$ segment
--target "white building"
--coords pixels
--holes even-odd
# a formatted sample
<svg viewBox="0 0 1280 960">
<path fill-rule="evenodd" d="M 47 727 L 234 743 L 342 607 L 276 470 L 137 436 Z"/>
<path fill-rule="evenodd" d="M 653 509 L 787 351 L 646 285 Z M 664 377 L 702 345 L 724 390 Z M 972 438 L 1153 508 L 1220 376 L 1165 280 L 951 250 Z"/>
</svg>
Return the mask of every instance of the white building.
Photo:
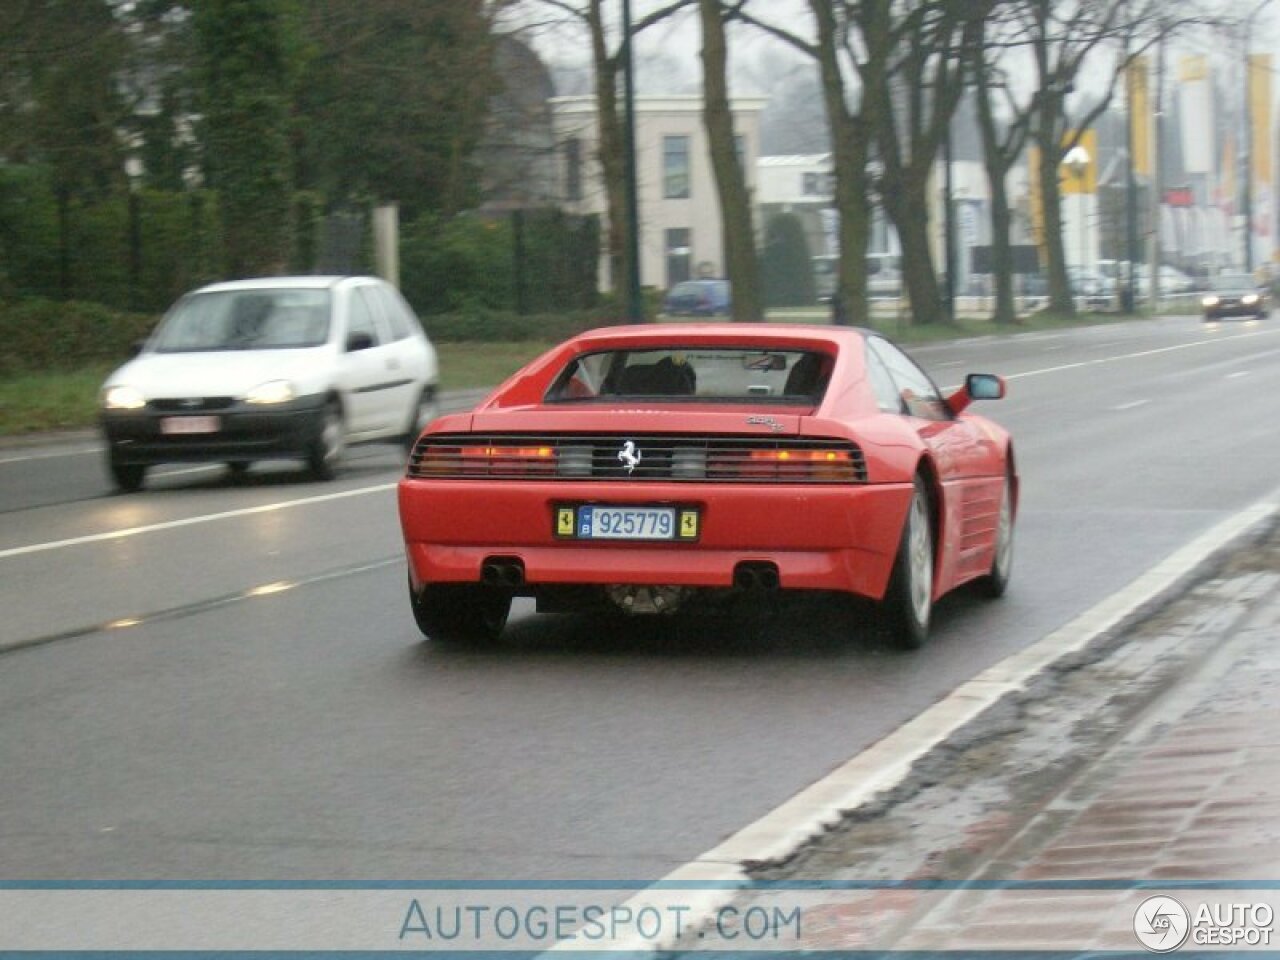
<svg viewBox="0 0 1280 960">
<path fill-rule="evenodd" d="M 641 284 L 664 289 L 691 277 L 724 277 L 725 271 L 722 219 L 699 96 L 637 97 L 636 102 L 636 155 L 639 219 Z M 607 203 L 599 165 L 595 97 L 577 96 L 551 99 L 564 209 L 577 214 L 598 214 L 607 230 Z M 759 141 L 759 116 L 767 101 L 762 98 L 736 98 L 731 102 L 736 137 L 749 191 L 754 194 Z M 602 261 L 601 286 L 610 287 L 607 259 Z"/>
</svg>

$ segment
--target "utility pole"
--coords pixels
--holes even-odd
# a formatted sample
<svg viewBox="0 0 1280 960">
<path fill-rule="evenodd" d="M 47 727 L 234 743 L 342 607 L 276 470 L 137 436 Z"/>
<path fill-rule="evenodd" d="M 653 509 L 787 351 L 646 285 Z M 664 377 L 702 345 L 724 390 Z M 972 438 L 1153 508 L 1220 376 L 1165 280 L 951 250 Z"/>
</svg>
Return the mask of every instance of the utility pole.
<svg viewBox="0 0 1280 960">
<path fill-rule="evenodd" d="M 1153 311 L 1158 313 L 1160 305 L 1160 269 L 1162 257 L 1161 219 L 1164 187 L 1162 163 L 1163 102 L 1166 44 L 1165 27 L 1161 24 L 1161 37 L 1157 50 L 1156 80 L 1151 180 L 1152 180 L 1150 251 L 1150 304 Z"/>
<path fill-rule="evenodd" d="M 1125 162 L 1126 178 L 1126 268 L 1122 293 L 1122 308 L 1125 313 L 1133 313 L 1136 302 L 1135 289 L 1138 243 L 1137 194 L 1134 156 L 1134 116 L 1135 100 L 1134 93 L 1135 75 L 1131 66 L 1126 69 L 1127 131 L 1127 146 Z"/>
<path fill-rule="evenodd" d="M 1242 206 L 1243 212 L 1244 267 L 1247 273 L 1253 274 L 1254 265 L 1252 231 L 1253 207 L 1252 171 L 1253 163 L 1252 94 L 1253 72 L 1250 57 L 1250 34 L 1253 18 L 1260 9 L 1260 5 L 1245 19 L 1242 41 L 1243 49 L 1244 93 L 1243 113 L 1244 127 L 1242 140 L 1243 186 Z"/>
<path fill-rule="evenodd" d="M 625 168 L 627 220 L 628 237 L 625 244 L 627 267 L 628 288 L 626 292 L 628 322 L 639 323 L 645 321 L 640 274 L 638 201 L 636 159 L 635 93 L 631 9 L 630 0 L 622 0 L 622 13 L 625 126 Z"/>
<path fill-rule="evenodd" d="M 954 323 L 956 319 L 956 261 L 954 213 L 954 195 L 952 141 L 952 120 L 948 117 L 944 145 L 944 254 L 946 275 L 944 315 L 947 323 Z"/>
</svg>

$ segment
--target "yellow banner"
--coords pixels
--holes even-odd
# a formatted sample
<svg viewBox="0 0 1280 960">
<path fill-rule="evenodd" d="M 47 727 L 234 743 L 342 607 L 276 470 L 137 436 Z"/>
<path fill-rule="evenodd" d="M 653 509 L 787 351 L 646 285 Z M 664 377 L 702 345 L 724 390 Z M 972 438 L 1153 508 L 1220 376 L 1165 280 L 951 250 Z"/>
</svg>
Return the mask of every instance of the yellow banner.
<svg viewBox="0 0 1280 960">
<path fill-rule="evenodd" d="M 1149 57 L 1138 56 L 1130 63 L 1126 71 L 1129 115 L 1131 127 L 1130 138 L 1133 154 L 1133 165 L 1135 174 L 1140 177 L 1150 178 L 1153 172 L 1152 113 L 1149 78 Z"/>
<path fill-rule="evenodd" d="M 1249 58 L 1248 81 L 1251 131 L 1251 167 L 1255 184 L 1270 185 L 1272 168 L 1271 116 L 1272 96 L 1272 56 L 1268 54 L 1251 54 Z"/>
<path fill-rule="evenodd" d="M 1062 194 L 1091 194 L 1097 192 L 1098 170 L 1098 153 L 1096 132 L 1093 128 L 1082 131 L 1078 145 L 1069 150 L 1063 160 L 1060 181 Z M 1075 132 L 1071 131 L 1063 140 L 1064 146 L 1074 138 Z"/>
</svg>

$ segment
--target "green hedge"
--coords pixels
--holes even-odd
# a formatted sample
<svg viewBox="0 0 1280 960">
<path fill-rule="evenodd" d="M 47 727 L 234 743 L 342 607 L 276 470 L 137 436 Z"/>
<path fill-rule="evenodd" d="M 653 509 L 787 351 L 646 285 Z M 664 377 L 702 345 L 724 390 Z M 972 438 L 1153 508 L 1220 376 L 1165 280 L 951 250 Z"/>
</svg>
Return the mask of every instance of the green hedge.
<svg viewBox="0 0 1280 960">
<path fill-rule="evenodd" d="M 98 304 L 74 301 L 60 302 L 43 299 L 30 299 L 21 301 L 0 303 L 0 376 L 10 376 L 26 372 L 55 371 L 72 371 L 97 363 L 123 361 L 129 356 L 132 345 L 147 336 L 158 319 L 154 315 L 123 313 Z"/>
</svg>

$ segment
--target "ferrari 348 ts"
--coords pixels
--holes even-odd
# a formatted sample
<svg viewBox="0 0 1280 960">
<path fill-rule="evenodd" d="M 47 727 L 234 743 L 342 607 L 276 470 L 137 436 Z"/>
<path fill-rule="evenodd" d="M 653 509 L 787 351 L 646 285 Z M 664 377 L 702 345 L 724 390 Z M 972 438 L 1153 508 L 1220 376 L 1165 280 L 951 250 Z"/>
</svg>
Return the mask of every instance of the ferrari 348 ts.
<svg viewBox="0 0 1280 960">
<path fill-rule="evenodd" d="M 927 637 L 935 599 L 972 580 L 993 597 L 1004 592 L 1010 573 L 1018 481 L 1009 433 L 967 410 L 971 401 L 1004 396 L 1004 381 L 990 374 L 969 374 L 963 386 L 946 397 L 906 354 L 875 332 L 843 327 L 721 323 L 643 325 L 593 330 L 554 348 L 511 377 L 472 412 L 440 417 L 418 438 L 399 488 L 400 516 L 408 557 L 410 601 L 417 624 L 427 637 L 471 641 L 495 639 L 504 627 L 514 596 L 534 597 L 540 611 L 610 606 L 632 614 L 667 614 L 694 602 L 786 591 L 833 591 L 877 601 L 889 634 L 903 647 L 918 647 Z"/>
</svg>

